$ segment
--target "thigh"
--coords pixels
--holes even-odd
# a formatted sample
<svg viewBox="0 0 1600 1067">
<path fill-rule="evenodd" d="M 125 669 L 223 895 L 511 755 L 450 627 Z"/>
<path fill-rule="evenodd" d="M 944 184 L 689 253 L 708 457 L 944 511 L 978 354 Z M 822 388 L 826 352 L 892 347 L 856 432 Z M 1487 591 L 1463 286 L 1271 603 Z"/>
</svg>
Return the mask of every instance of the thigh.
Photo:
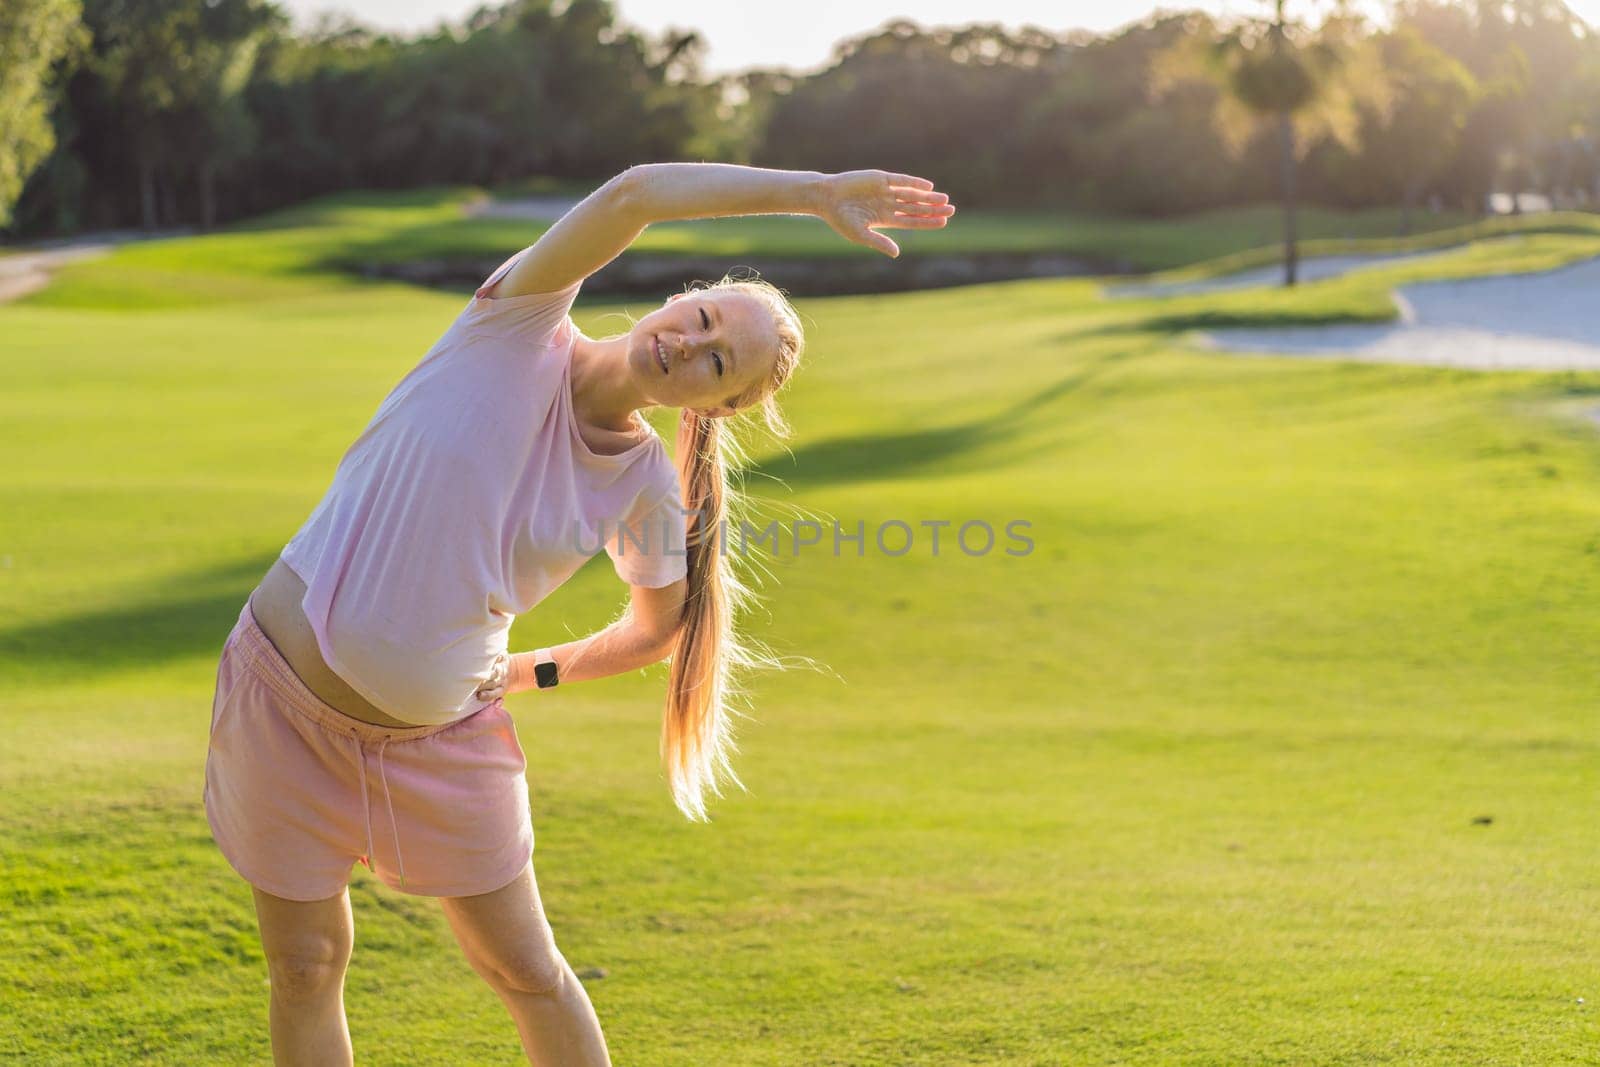
<svg viewBox="0 0 1600 1067">
<path fill-rule="evenodd" d="M 369 764 L 381 777 L 372 778 L 377 826 L 372 837 L 376 873 L 388 886 L 413 894 L 443 898 L 491 898 L 510 885 L 529 864 L 534 845 L 525 757 L 508 711 L 497 703 L 436 733 L 391 744 Z M 387 826 L 390 809 L 396 821 Z"/>
<path fill-rule="evenodd" d="M 333 735 L 306 717 L 264 673 L 253 653 L 234 642 L 223 655 L 205 766 L 204 805 L 213 838 L 232 867 L 251 885 L 275 897 L 295 901 L 321 901 L 334 897 L 346 886 L 352 866 L 366 850 L 356 740 Z"/>
<path fill-rule="evenodd" d="M 322 900 L 300 901 L 277 897 L 258 888 L 253 889 L 262 944 L 270 965 L 276 970 L 296 974 L 304 974 L 331 969 L 341 973 L 351 954 L 354 939 L 353 918 L 347 889 Z"/>
<path fill-rule="evenodd" d="M 499 890 L 476 896 L 440 898 L 444 914 L 469 960 L 480 971 L 486 970 L 519 984 L 551 980 L 563 967 L 552 930 L 545 915 L 530 860 L 514 880 Z"/>
</svg>

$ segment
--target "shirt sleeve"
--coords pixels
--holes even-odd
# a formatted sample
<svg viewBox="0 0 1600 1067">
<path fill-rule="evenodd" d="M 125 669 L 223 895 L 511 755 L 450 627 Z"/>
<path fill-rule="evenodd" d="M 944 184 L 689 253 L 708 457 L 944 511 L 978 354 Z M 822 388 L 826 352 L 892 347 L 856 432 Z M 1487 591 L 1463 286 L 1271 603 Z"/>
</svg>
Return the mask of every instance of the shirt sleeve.
<svg viewBox="0 0 1600 1067">
<path fill-rule="evenodd" d="M 620 578 L 628 585 L 661 588 L 687 576 L 686 522 L 676 477 L 675 472 L 666 493 L 641 494 L 633 509 L 607 533 L 606 549 Z"/>
<path fill-rule="evenodd" d="M 565 327 L 570 323 L 569 314 L 583 283 L 582 279 L 558 291 L 510 296 L 491 296 L 487 293 L 531 250 L 531 246 L 521 250 L 504 262 L 479 286 L 461 318 L 469 329 L 498 336 L 516 336 L 519 340 L 531 345 L 558 343 Z"/>
</svg>

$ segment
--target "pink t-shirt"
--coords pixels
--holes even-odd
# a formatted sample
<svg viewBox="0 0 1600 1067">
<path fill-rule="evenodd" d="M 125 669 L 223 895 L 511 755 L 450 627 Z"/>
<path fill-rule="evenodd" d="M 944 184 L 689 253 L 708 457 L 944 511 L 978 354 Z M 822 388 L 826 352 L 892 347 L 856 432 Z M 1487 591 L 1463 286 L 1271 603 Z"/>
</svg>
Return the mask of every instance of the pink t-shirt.
<svg viewBox="0 0 1600 1067">
<path fill-rule="evenodd" d="M 308 586 L 302 604 L 328 666 L 377 708 L 409 724 L 441 724 L 469 716 L 487 705 L 473 695 L 506 645 L 513 618 L 538 604 L 604 547 L 620 578 L 630 584 L 660 588 L 686 576 L 685 525 L 677 474 L 662 440 L 646 423 L 642 441 L 619 456 L 594 453 L 580 437 L 569 378 L 577 331 L 568 314 L 582 283 L 557 292 L 492 298 L 485 294 L 525 252 L 524 248 L 495 271 L 419 364 L 397 384 L 341 460 L 326 495 L 280 555 Z M 547 635 L 554 644 L 563 630 L 553 621 Z"/>
</svg>

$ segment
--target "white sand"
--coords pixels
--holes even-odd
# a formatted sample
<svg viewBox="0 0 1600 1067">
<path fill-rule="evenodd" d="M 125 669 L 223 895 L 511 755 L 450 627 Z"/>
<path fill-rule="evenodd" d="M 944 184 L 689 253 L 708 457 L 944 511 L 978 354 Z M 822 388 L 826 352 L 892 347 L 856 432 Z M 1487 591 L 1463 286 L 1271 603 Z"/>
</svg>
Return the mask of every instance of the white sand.
<svg viewBox="0 0 1600 1067">
<path fill-rule="evenodd" d="M 1399 323 L 1379 325 L 1341 325 L 1322 327 L 1216 330 L 1197 336 L 1203 346 L 1230 352 L 1283 354 L 1365 361 L 1450 366 L 1486 370 L 1600 370 L 1600 261 L 1599 257 L 1548 272 L 1422 283 L 1401 288 L 1395 295 L 1402 313 Z"/>
</svg>

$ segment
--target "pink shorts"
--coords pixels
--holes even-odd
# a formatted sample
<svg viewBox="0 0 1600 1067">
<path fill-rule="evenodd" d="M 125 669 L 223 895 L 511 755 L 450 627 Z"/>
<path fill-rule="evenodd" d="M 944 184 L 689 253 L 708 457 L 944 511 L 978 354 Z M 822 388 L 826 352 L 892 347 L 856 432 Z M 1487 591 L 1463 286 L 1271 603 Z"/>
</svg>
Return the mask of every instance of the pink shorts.
<svg viewBox="0 0 1600 1067">
<path fill-rule="evenodd" d="M 222 650 L 213 707 L 203 800 L 213 836 L 228 861 L 243 878 L 268 894 L 296 901 L 320 900 L 341 892 L 358 860 L 391 887 L 421 896 L 470 896 L 494 891 L 511 882 L 531 859 L 534 842 L 523 751 L 502 701 L 453 724 L 395 729 L 368 724 L 345 715 L 310 692 L 257 625 L 247 601 Z"/>
</svg>

